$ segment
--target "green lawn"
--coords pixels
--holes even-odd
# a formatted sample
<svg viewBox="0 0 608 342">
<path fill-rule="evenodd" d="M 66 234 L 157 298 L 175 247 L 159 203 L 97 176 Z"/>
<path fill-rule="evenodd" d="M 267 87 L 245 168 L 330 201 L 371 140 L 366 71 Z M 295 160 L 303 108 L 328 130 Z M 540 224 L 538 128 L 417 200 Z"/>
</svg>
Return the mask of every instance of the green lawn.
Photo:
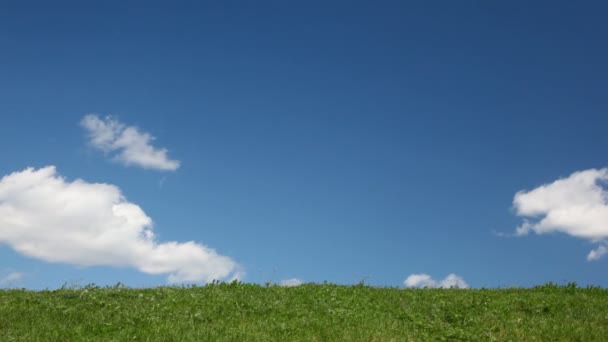
<svg viewBox="0 0 608 342">
<path fill-rule="evenodd" d="M 216 341 L 414 341 L 457 340 L 488 341 L 606 341 L 608 337 L 608 290 L 599 288 L 578 288 L 573 284 L 566 286 L 547 285 L 528 289 L 418 289 L 377 288 L 365 286 L 341 286 L 329 284 L 308 284 L 297 287 L 262 286 L 235 282 L 230 284 L 212 284 L 201 287 L 165 287 L 145 289 L 133 289 L 120 286 L 105 288 L 92 286 L 76 289 L 67 288 L 50 291 L 0 290 L 0 341 L 71 341 L 75 340 L 118 341 Z"/>
</svg>

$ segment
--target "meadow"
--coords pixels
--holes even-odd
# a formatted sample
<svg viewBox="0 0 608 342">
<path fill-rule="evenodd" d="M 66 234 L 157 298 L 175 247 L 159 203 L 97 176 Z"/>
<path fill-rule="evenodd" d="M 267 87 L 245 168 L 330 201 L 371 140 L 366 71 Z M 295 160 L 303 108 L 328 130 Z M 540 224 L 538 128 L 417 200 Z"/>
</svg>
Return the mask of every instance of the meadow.
<svg viewBox="0 0 608 342">
<path fill-rule="evenodd" d="M 361 285 L 307 284 L 295 287 L 267 286 L 235 282 L 183 287 L 129 288 L 119 284 L 111 287 L 89 286 L 40 291 L 17 289 L 0 289 L 0 341 L 557 341 L 600 341 L 608 339 L 608 290 L 596 287 L 580 288 L 573 283 L 563 286 L 552 284 L 528 288 L 478 289 L 416 289 L 380 288 Z"/>
</svg>

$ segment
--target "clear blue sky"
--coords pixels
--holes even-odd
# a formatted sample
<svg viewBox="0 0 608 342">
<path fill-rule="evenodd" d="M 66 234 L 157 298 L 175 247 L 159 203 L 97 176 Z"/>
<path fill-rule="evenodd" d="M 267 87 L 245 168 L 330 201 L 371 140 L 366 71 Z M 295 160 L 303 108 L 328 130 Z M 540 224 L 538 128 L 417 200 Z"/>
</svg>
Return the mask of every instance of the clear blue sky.
<svg viewBox="0 0 608 342">
<path fill-rule="evenodd" d="M 454 272 L 473 287 L 528 286 L 553 281 L 608 286 L 607 259 L 588 261 L 585 257 L 595 242 L 561 233 L 509 237 L 522 222 L 513 207 L 514 195 L 585 169 L 608 167 L 608 43 L 608 6 L 604 2 L 528 1 L 409 2 L 401 1 L 245 1 L 170 3 L 111 1 L 91 7 L 80 2 L 31 2 L 3 1 L 0 12 L 0 176 L 53 164 L 63 180 L 113 184 L 152 219 L 158 241 L 198 242 L 241 265 L 245 281 L 263 283 L 295 278 L 308 282 L 356 283 L 363 279 L 374 285 L 401 286 L 408 275 L 425 273 L 438 280 Z M 83 267 L 69 262 L 50 262 L 17 251 L 6 241 L 0 241 L 0 279 L 12 273 L 24 273 L 13 284 L 31 288 L 55 288 L 66 282 L 150 286 L 167 284 L 167 274 L 148 274 L 132 267 L 98 266 Z M 81 120 L 91 112 L 155 136 L 151 144 L 181 163 L 175 171 L 126 165 L 92 146 Z"/>
</svg>

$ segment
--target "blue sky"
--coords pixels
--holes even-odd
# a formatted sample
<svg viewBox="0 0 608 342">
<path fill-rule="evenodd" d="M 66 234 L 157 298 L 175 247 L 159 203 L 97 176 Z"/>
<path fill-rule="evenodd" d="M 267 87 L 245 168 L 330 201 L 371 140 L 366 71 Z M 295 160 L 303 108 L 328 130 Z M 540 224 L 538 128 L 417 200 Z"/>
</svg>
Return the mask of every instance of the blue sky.
<svg viewBox="0 0 608 342">
<path fill-rule="evenodd" d="M 0 2 L 0 177 L 13 175 L 20 187 L 4 194 L 0 185 L 0 286 L 54 288 L 65 284 L 126 284 L 132 286 L 165 285 L 171 276 L 203 282 L 206 276 L 218 274 L 258 283 L 298 279 L 307 282 L 366 283 L 401 287 L 408 276 L 435 285 L 452 273 L 473 287 L 529 286 L 550 281 L 608 286 L 606 257 L 600 258 L 608 236 L 606 127 L 608 123 L 607 6 L 601 2 L 445 2 L 417 4 L 400 1 L 210 2 L 163 4 L 126 1 L 89 6 L 79 2 Z M 108 198 L 108 211 L 116 204 L 138 206 L 154 224 L 129 226 L 135 232 L 154 231 L 154 240 L 119 235 L 128 230 L 110 216 L 99 219 L 91 208 L 66 214 L 57 209 L 66 193 L 91 199 Z M 196 253 L 215 251 L 224 268 L 208 273 L 203 253 L 188 269 L 181 260 L 161 261 L 158 247 L 173 241 L 178 243 L 176 255 L 188 255 L 183 244 L 194 240 Z M 88 129 L 82 120 L 89 114 L 105 125 L 117 125 L 104 145 L 91 139 L 101 131 Z M 116 241 L 99 246 L 78 233 L 94 226 L 107 232 L 117 229 Z M 121 197 L 98 184 L 111 184 Z M 82 187 L 68 186 L 80 178 Z"/>
</svg>

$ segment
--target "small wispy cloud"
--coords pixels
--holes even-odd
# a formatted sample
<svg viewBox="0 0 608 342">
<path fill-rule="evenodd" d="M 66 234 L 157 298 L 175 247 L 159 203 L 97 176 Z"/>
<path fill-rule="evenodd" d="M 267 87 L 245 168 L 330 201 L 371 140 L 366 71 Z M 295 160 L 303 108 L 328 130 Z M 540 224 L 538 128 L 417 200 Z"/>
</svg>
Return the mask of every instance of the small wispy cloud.
<svg viewBox="0 0 608 342">
<path fill-rule="evenodd" d="M 94 114 L 88 114 L 81 120 L 80 124 L 87 132 L 91 146 L 107 153 L 117 152 L 112 158 L 128 166 L 133 165 L 148 169 L 154 169 L 166 171 L 172 171 L 177 170 L 180 166 L 180 161 L 169 159 L 167 149 L 154 147 L 150 144 L 155 138 L 148 133 L 142 131 L 138 128 L 134 126 L 128 126 L 109 116 L 102 119 Z"/>
<path fill-rule="evenodd" d="M 0 286 L 2 286 L 10 284 L 18 281 L 22 279 L 25 275 L 24 273 L 20 272 L 13 272 L 1 278 L 0 279 Z"/>
<path fill-rule="evenodd" d="M 166 181 L 167 177 L 163 177 L 159 180 L 158 184 L 158 188 L 161 189 L 163 188 L 164 184 Z"/>
<path fill-rule="evenodd" d="M 294 287 L 302 285 L 304 282 L 301 280 L 297 278 L 292 278 L 290 279 L 286 279 L 279 282 L 280 287 L 281 286 L 288 287 Z"/>
<path fill-rule="evenodd" d="M 532 232 L 540 235 L 551 233 L 560 232 L 598 244 L 597 248 L 589 252 L 586 260 L 593 261 L 599 259 L 608 252 L 607 242 L 608 238 L 608 192 L 605 187 L 608 182 L 608 169 L 592 169 L 576 172 L 565 178 L 560 179 L 528 191 L 520 191 L 515 194 L 513 202 L 516 215 L 524 218 L 523 222 L 515 231 L 515 235 L 524 236 Z"/>
<path fill-rule="evenodd" d="M 468 288 L 469 286 L 462 277 L 452 273 L 447 276 L 447 277 L 440 281 L 434 280 L 430 275 L 426 274 L 412 274 L 404 280 L 404 284 L 406 287 L 417 288 L 462 288 L 460 289 Z"/>
<path fill-rule="evenodd" d="M 20 254 L 53 263 L 63 263 L 81 266 L 100 266 L 129 267 L 148 274 L 167 274 L 169 283 L 209 282 L 213 280 L 240 279 L 243 274 L 239 265 L 230 258 L 219 254 L 213 249 L 194 241 L 182 242 L 158 242 L 153 229 L 153 220 L 136 204 L 128 201 L 118 187 L 110 184 L 90 183 L 80 179 L 69 181 L 58 175 L 53 165 L 39 169 L 29 168 L 0 178 L 0 242 L 8 245 Z"/>
<path fill-rule="evenodd" d="M 598 260 L 604 255 L 608 252 L 608 248 L 604 245 L 600 245 L 595 249 L 590 251 L 587 257 L 588 262 L 589 261 L 593 261 Z"/>
</svg>

